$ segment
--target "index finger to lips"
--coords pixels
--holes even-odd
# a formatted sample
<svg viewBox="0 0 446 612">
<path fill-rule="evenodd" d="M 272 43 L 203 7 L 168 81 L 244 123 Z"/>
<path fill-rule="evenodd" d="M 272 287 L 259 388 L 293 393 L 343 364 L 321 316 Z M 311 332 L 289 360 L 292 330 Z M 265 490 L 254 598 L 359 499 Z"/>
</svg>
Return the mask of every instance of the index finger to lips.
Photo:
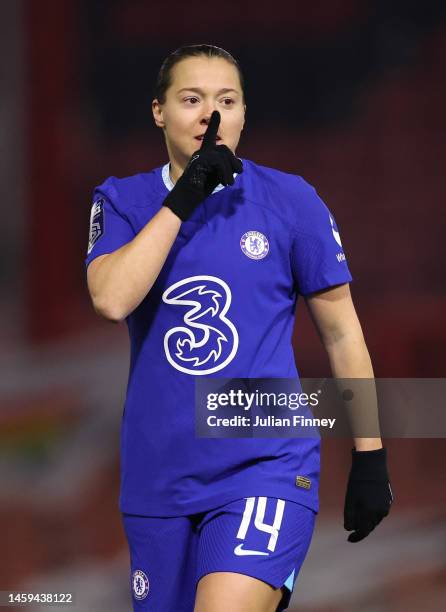
<svg viewBox="0 0 446 612">
<path fill-rule="evenodd" d="M 216 144 L 216 139 L 220 122 L 220 113 L 217 111 L 213 111 L 206 131 L 204 135 L 202 145 L 201 147 L 202 149 L 208 146 L 212 146 Z"/>
</svg>

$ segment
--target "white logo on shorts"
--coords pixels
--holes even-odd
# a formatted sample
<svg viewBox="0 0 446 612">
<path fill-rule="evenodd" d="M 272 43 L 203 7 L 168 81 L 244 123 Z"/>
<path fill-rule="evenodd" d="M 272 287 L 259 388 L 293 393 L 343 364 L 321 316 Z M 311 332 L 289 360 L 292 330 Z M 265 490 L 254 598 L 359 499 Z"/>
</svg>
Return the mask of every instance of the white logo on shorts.
<svg viewBox="0 0 446 612">
<path fill-rule="evenodd" d="M 268 552 L 264 552 L 255 550 L 245 549 L 243 548 L 243 544 L 239 544 L 239 545 L 235 547 L 234 552 L 237 556 L 256 555 L 261 555 L 268 556 L 269 554 Z"/>
<path fill-rule="evenodd" d="M 145 599 L 148 594 L 149 590 L 149 581 L 146 574 L 141 570 L 135 570 L 132 575 L 132 586 L 134 597 L 138 600 Z"/>
</svg>

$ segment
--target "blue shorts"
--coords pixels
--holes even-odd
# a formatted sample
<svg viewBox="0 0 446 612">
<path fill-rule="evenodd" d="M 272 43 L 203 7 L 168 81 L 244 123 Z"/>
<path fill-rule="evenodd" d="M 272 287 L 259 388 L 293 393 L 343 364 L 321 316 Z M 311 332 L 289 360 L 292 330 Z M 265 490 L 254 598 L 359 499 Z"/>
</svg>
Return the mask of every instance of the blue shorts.
<svg viewBox="0 0 446 612">
<path fill-rule="evenodd" d="M 251 497 L 237 500 L 204 513 L 181 517 L 151 517 L 123 514 L 123 523 L 130 550 L 131 572 L 131 590 L 134 611 L 147 610 L 161 612 L 193 612 L 197 584 L 202 577 L 213 572 L 234 572 L 254 577 L 276 588 L 286 587 L 278 611 L 285 610 L 288 606 L 294 584 L 309 547 L 314 528 L 316 512 L 300 504 L 270 497 Z"/>
</svg>

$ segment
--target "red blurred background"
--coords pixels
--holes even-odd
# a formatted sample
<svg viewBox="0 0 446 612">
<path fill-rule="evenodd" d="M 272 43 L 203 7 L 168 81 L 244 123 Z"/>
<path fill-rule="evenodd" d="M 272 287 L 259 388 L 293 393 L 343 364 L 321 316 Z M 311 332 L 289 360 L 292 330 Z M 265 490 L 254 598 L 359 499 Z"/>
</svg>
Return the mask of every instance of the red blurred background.
<svg viewBox="0 0 446 612">
<path fill-rule="evenodd" d="M 280 7 L 230 1 L 221 6 L 171 1 L 166 7 L 141 0 L 11 0 L 0 5 L 2 92 L 2 222 L 1 357 L 0 417 L 1 531 L 0 590 L 16 588 L 75 591 L 79 610 L 131 610 L 127 574 L 128 555 L 118 512 L 118 435 L 128 367 L 128 343 L 125 325 L 114 326 L 95 316 L 87 293 L 84 270 L 92 189 L 110 175 L 123 176 L 150 169 L 168 161 L 162 138 L 153 123 L 149 104 L 157 72 L 164 57 L 180 45 L 205 42 L 224 47 L 240 61 L 247 84 L 247 124 L 237 153 L 258 163 L 301 175 L 314 185 L 336 216 L 354 280 L 351 289 L 378 377 L 444 377 L 446 334 L 444 172 L 444 137 L 446 126 L 446 6 L 441 2 L 337 0 L 330 2 L 282 2 Z M 294 610 L 317 611 L 441 610 L 446 600 L 444 445 L 443 439 L 386 439 L 396 500 L 391 516 L 361 545 L 346 544 L 342 523 L 342 507 L 351 441 L 324 440 L 319 526 L 293 598 Z M 303 377 L 329 375 L 328 362 L 302 303 L 298 309 L 294 341 L 297 364 Z"/>
</svg>

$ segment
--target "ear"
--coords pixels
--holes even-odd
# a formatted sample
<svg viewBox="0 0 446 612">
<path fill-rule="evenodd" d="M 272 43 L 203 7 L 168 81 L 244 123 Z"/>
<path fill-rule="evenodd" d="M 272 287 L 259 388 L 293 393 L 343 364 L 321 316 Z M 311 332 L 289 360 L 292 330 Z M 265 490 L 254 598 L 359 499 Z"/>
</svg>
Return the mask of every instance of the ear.
<svg viewBox="0 0 446 612">
<path fill-rule="evenodd" d="M 163 117 L 163 111 L 162 106 L 156 98 L 152 102 L 152 111 L 155 123 L 157 127 L 164 128 L 165 126 L 164 120 Z"/>
</svg>

